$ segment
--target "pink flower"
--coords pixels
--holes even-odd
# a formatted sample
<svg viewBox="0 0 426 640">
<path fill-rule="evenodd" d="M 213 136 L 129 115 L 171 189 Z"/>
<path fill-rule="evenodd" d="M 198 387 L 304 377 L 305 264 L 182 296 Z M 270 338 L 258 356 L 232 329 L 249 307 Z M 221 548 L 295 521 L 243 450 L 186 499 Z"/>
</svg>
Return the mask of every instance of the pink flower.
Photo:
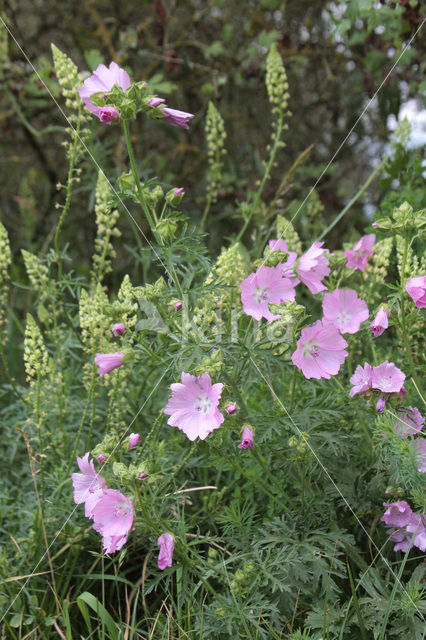
<svg viewBox="0 0 426 640">
<path fill-rule="evenodd" d="M 119 111 L 115 107 L 105 106 L 101 106 L 96 114 L 101 122 L 109 125 L 113 122 L 119 119 Z"/>
<path fill-rule="evenodd" d="M 407 292 L 413 300 L 417 308 L 421 309 L 426 307 L 426 276 L 418 276 L 411 279 L 407 281 L 406 286 L 406 290 Z"/>
<path fill-rule="evenodd" d="M 296 261 L 297 257 L 297 252 L 291 251 L 288 248 L 287 242 L 281 238 L 277 238 L 279 239 L 269 241 L 269 248 L 272 250 L 279 250 L 284 252 L 288 254 L 288 257 L 286 261 L 282 263 L 279 263 L 281 267 L 288 268 L 293 267 Z M 297 282 L 295 285 L 299 283 Z"/>
<path fill-rule="evenodd" d="M 110 554 L 114 553 L 122 548 L 127 541 L 128 537 L 128 533 L 124 535 L 116 536 L 103 536 L 102 540 L 103 542 L 103 548 L 106 554 Z"/>
<path fill-rule="evenodd" d="M 132 526 L 134 514 L 132 502 L 119 491 L 112 489 L 107 489 L 99 499 L 96 504 L 93 510 L 93 517 L 95 524 L 95 529 L 105 538 L 127 536 Z"/>
<path fill-rule="evenodd" d="M 420 549 L 422 552 L 426 552 L 426 529 L 421 515 L 417 514 L 413 514 L 413 516 L 409 524 L 406 525 L 406 531 L 411 534 L 414 534 L 413 545 Z"/>
<path fill-rule="evenodd" d="M 417 438 L 410 443 L 410 447 L 412 450 L 416 467 L 419 473 L 426 473 L 426 438 Z"/>
<path fill-rule="evenodd" d="M 251 274 L 241 282 L 241 299 L 245 313 L 259 320 L 263 317 L 269 322 L 282 317 L 279 315 L 272 314 L 269 309 L 269 303 L 281 303 L 287 301 L 294 301 L 296 295 L 293 283 L 290 278 L 283 277 L 280 265 L 273 267 L 268 267 L 261 265 L 256 272 Z"/>
<path fill-rule="evenodd" d="M 384 514 L 380 519 L 382 521 L 388 526 L 396 528 L 400 528 L 403 527 L 410 522 L 413 513 L 410 507 L 406 501 L 399 501 L 401 502 L 389 503 L 383 503 L 383 507 L 384 506 L 388 507 Z"/>
<path fill-rule="evenodd" d="M 311 293 L 316 294 L 326 289 L 326 286 L 321 283 L 322 279 L 329 275 L 330 271 L 328 259 L 322 254 L 326 253 L 326 250 L 321 248 L 324 243 L 322 242 L 314 242 L 310 248 L 301 256 L 297 270 L 298 275 L 300 279 L 309 289 Z"/>
<path fill-rule="evenodd" d="M 181 310 L 183 306 L 183 302 L 179 300 L 180 301 L 176 301 L 173 305 L 175 309 L 179 311 Z"/>
<path fill-rule="evenodd" d="M 225 407 L 226 412 L 231 415 L 236 413 L 237 409 L 237 404 L 234 402 Z"/>
<path fill-rule="evenodd" d="M 113 107 L 107 106 L 97 106 L 92 103 L 90 99 L 92 95 L 101 92 L 107 93 L 112 89 L 114 85 L 118 85 L 125 91 L 130 87 L 130 78 L 126 71 L 118 66 L 115 62 L 111 62 L 108 69 L 104 64 L 100 64 L 90 77 L 85 80 L 82 87 L 78 88 L 78 92 L 88 110 L 98 117 L 101 121 L 107 124 L 119 118 L 119 111 Z"/>
<path fill-rule="evenodd" d="M 396 433 L 402 437 L 407 437 L 411 435 L 415 435 L 422 430 L 424 423 L 424 419 L 419 410 L 415 407 L 410 406 L 407 408 L 402 408 L 397 411 L 399 419 L 395 427 Z"/>
<path fill-rule="evenodd" d="M 383 414 L 386 404 L 386 399 L 381 396 L 380 396 L 377 401 L 376 406 L 376 411 L 381 414 L 382 412 Z"/>
<path fill-rule="evenodd" d="M 374 337 L 378 337 L 383 334 L 383 333 L 388 327 L 389 309 L 384 309 L 386 308 L 381 307 L 375 317 L 370 326 L 373 333 Z"/>
<path fill-rule="evenodd" d="M 116 337 L 117 336 L 124 334 L 126 330 L 125 325 L 122 323 L 113 324 L 112 331 Z"/>
<path fill-rule="evenodd" d="M 103 454 L 101 454 L 97 456 L 97 460 L 98 464 L 101 464 L 106 458 L 107 457 Z"/>
<path fill-rule="evenodd" d="M 406 376 L 401 370 L 396 367 L 394 363 L 389 363 L 387 360 L 372 369 L 372 387 L 386 393 L 399 392 L 404 382 Z"/>
<path fill-rule="evenodd" d="M 198 377 L 182 372 L 182 383 L 175 383 L 171 385 L 172 395 L 163 413 L 171 416 L 168 421 L 169 425 L 180 429 L 192 442 L 198 437 L 203 440 L 223 423 L 224 417 L 217 408 L 223 387 L 222 383 L 212 384 L 208 371 Z"/>
<path fill-rule="evenodd" d="M 128 451 L 129 450 L 130 450 L 136 446 L 140 440 L 140 434 L 136 433 L 131 433 L 129 437 Z"/>
<path fill-rule="evenodd" d="M 362 237 L 354 247 L 352 250 L 345 250 L 344 255 L 347 259 L 346 267 L 349 268 L 358 269 L 364 271 L 369 257 L 373 254 L 373 248 L 376 238 L 375 234 L 369 234 Z"/>
<path fill-rule="evenodd" d="M 165 102 L 165 98 L 153 97 L 149 103 L 149 106 L 153 107 L 157 107 L 164 103 Z"/>
<path fill-rule="evenodd" d="M 120 352 L 114 352 L 116 353 L 100 354 L 96 354 L 95 359 L 95 363 L 98 367 L 98 374 L 103 375 L 110 372 L 115 369 L 123 365 L 124 354 Z"/>
<path fill-rule="evenodd" d="M 354 373 L 350 379 L 350 383 L 355 386 L 353 386 L 349 393 L 350 397 L 352 397 L 356 394 L 364 392 L 371 388 L 372 376 L 372 368 L 366 361 L 363 368 L 360 364 L 357 366 Z"/>
<path fill-rule="evenodd" d="M 158 559 L 158 569 L 163 570 L 167 567 L 171 567 L 173 563 L 174 539 L 172 535 L 168 533 L 163 533 L 157 540 L 157 544 L 160 548 Z"/>
<path fill-rule="evenodd" d="M 297 343 L 297 349 L 292 355 L 292 361 L 295 366 L 302 370 L 303 375 L 307 378 L 314 378 L 318 379 L 323 378 L 330 379 L 330 375 L 336 375 L 348 354 L 344 349 L 347 347 L 347 343 L 334 326 L 330 324 L 325 325 L 319 320 L 301 331 L 301 336 Z"/>
<path fill-rule="evenodd" d="M 405 520 L 405 524 L 394 524 L 392 528 L 387 531 L 391 540 L 397 543 L 394 547 L 394 551 L 398 551 L 407 552 L 411 546 L 415 546 L 424 552 L 426 549 L 426 531 L 421 514 L 413 513 L 405 502 L 404 502 L 394 504 L 406 505 L 411 515 L 406 518 L 403 515 L 400 521 Z"/>
<path fill-rule="evenodd" d="M 176 197 L 180 196 L 184 194 L 184 187 L 180 187 L 175 189 L 174 196 Z"/>
<path fill-rule="evenodd" d="M 253 433 L 252 429 L 248 426 L 246 425 L 243 429 L 241 438 L 241 442 L 238 446 L 238 448 L 243 449 L 247 449 L 255 446 L 254 443 Z"/>
<path fill-rule="evenodd" d="M 74 489 L 74 502 L 77 504 L 85 503 L 85 517 L 92 518 L 94 509 L 98 501 L 106 489 L 106 484 L 103 478 L 95 472 L 93 459 L 89 461 L 89 452 L 82 458 L 77 457 L 78 466 L 81 473 L 72 473 L 72 481 Z"/>
<path fill-rule="evenodd" d="M 182 128 L 189 129 L 188 122 L 195 116 L 193 114 L 178 110 L 167 107 L 160 107 L 161 110 L 164 116 L 163 121 L 173 126 Z"/>
<path fill-rule="evenodd" d="M 363 299 L 358 298 L 356 291 L 351 289 L 336 289 L 333 293 L 325 292 L 322 304 L 324 318 L 333 324 L 342 334 L 347 333 L 353 334 L 359 331 L 361 323 L 365 321 L 369 315 L 369 311 L 367 305 Z"/>
</svg>

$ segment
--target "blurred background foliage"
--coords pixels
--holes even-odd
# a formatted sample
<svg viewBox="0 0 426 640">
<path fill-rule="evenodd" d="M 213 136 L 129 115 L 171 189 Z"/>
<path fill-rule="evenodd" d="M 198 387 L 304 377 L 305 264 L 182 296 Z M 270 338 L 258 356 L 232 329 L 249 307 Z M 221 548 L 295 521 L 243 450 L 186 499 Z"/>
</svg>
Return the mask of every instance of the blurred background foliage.
<svg viewBox="0 0 426 640">
<path fill-rule="evenodd" d="M 197 114 L 188 132 L 140 118 L 131 125 L 141 173 L 145 178 L 156 176 L 168 185 L 186 187 L 185 209 L 195 221 L 201 218 L 205 203 L 207 159 L 204 128 L 209 100 L 213 102 L 225 120 L 228 147 L 220 195 L 211 209 L 207 226 L 212 249 L 241 228 L 236 205 L 261 176 L 271 121 L 264 80 L 266 52 L 274 41 L 285 63 L 290 85 L 290 117 L 285 149 L 278 154 L 277 165 L 263 195 L 265 202 L 273 200 L 281 180 L 300 154 L 309 148 L 280 205 L 291 212 L 304 199 L 391 68 L 399 52 L 415 33 L 426 14 L 425 4 L 414 0 L 361 1 L 280 0 L 95 0 L 60 2 L 56 0 L 10 0 L 1 3 L 2 16 L 30 60 L 10 37 L 2 35 L 0 112 L 1 144 L 0 212 L 12 239 L 13 250 L 47 251 L 52 243 L 58 213 L 54 205 L 63 198 L 56 185 L 66 180 L 67 162 L 61 142 L 66 121 L 52 98 L 62 104 L 52 65 L 50 46 L 51 41 L 74 60 L 81 71 L 91 71 L 101 62 L 113 60 L 126 67 L 134 80 L 151 80 L 158 95 L 166 97 L 170 106 Z M 401 102 L 424 91 L 424 39 L 418 34 L 325 173 L 317 188 L 325 224 L 334 218 L 371 172 L 389 139 L 388 118 L 399 113 Z M 93 193 L 97 172 L 92 159 L 85 158 L 80 185 L 74 190 L 72 212 L 64 231 L 79 272 L 87 272 L 95 233 Z M 94 123 L 95 133 L 87 144 L 106 174 L 114 178 L 127 168 L 127 155 L 120 127 Z M 136 245 L 128 217 L 123 212 L 123 240 L 116 265 L 125 273 L 132 256 L 122 248 Z M 354 222 L 358 232 L 366 224 L 362 199 L 334 232 L 335 242 Z M 383 193 L 375 182 L 365 198 L 372 205 L 378 204 Z M 51 92 L 51 97 L 33 70 L 33 64 Z"/>
</svg>

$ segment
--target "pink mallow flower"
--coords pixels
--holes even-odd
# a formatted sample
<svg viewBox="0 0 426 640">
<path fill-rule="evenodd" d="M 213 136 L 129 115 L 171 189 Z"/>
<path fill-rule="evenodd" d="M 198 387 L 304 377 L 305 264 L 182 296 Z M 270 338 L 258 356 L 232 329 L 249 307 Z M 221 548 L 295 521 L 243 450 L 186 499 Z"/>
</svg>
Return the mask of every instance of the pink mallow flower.
<svg viewBox="0 0 426 640">
<path fill-rule="evenodd" d="M 386 308 L 381 307 L 377 313 L 375 317 L 370 326 L 371 330 L 373 333 L 374 337 L 378 337 L 383 334 L 388 327 L 389 309 L 384 309 Z"/>
<path fill-rule="evenodd" d="M 124 324 L 122 323 L 117 323 L 113 325 L 112 330 L 115 336 L 123 335 L 125 333 L 126 329 Z"/>
<path fill-rule="evenodd" d="M 124 534 L 122 535 L 103 535 L 102 538 L 103 549 L 105 553 L 110 554 L 114 553 L 122 548 L 127 541 L 128 537 L 128 534 Z M 94 524 L 93 527 L 94 530 L 102 534 L 102 529 L 101 525 Z"/>
<path fill-rule="evenodd" d="M 413 514 L 412 510 L 406 501 L 399 501 L 401 502 L 389 503 L 384 503 L 382 505 L 387 507 L 386 511 L 380 519 L 382 521 L 388 526 L 396 528 L 400 528 L 410 523 Z"/>
<path fill-rule="evenodd" d="M 157 543 L 160 547 L 158 559 L 158 569 L 163 570 L 167 567 L 171 567 L 173 563 L 174 541 L 173 536 L 169 533 L 164 533 L 157 539 Z"/>
<path fill-rule="evenodd" d="M 255 446 L 254 443 L 253 431 L 250 427 L 246 425 L 243 429 L 241 437 L 241 442 L 238 446 L 239 449 L 247 449 Z"/>
<path fill-rule="evenodd" d="M 407 552 L 410 546 L 415 546 L 421 550 L 426 552 L 426 530 L 421 515 L 414 513 L 405 501 L 389 504 L 384 503 L 388 508 L 381 520 L 386 523 L 387 526 L 392 527 L 387 531 L 392 541 L 397 543 L 394 547 L 394 551 L 398 551 Z"/>
<path fill-rule="evenodd" d="M 409 436 L 414 435 L 421 432 L 425 421 L 418 408 L 410 406 L 407 408 L 402 408 L 397 411 L 398 421 L 395 427 L 396 433 L 400 436 L 406 438 Z"/>
<path fill-rule="evenodd" d="M 124 354 L 120 352 L 113 352 L 115 353 L 101 354 L 96 354 L 95 359 L 95 363 L 98 367 L 98 374 L 102 376 L 106 374 L 123 365 Z"/>
<path fill-rule="evenodd" d="M 394 363 L 390 363 L 386 360 L 380 365 L 373 367 L 372 372 L 372 387 L 386 393 L 395 393 L 399 392 L 404 383 L 405 375 Z"/>
<path fill-rule="evenodd" d="M 259 320 L 264 317 L 269 323 L 281 317 L 280 315 L 272 314 L 269 309 L 269 303 L 282 303 L 286 301 L 294 301 L 296 295 L 294 284 L 291 279 L 283 276 L 281 266 L 269 267 L 261 265 L 256 272 L 251 274 L 241 282 L 241 299 L 245 313 Z"/>
<path fill-rule="evenodd" d="M 376 234 L 369 234 L 362 237 L 357 243 L 352 250 L 345 250 L 344 255 L 347 259 L 346 268 L 352 268 L 356 270 L 364 271 L 369 257 L 373 254 L 373 247 L 375 243 Z"/>
<path fill-rule="evenodd" d="M 208 371 L 197 377 L 182 371 L 181 383 L 175 383 L 171 385 L 172 395 L 163 413 L 171 416 L 168 420 L 168 424 L 181 430 L 192 442 L 198 437 L 203 440 L 223 423 L 224 417 L 217 408 L 223 387 L 222 383 L 212 384 Z"/>
<path fill-rule="evenodd" d="M 120 491 L 113 489 L 107 489 L 99 499 L 96 504 L 93 510 L 93 517 L 95 525 L 95 530 L 102 534 L 104 539 L 127 536 L 133 524 L 134 510 L 131 500 L 125 496 Z"/>
<path fill-rule="evenodd" d="M 325 293 L 322 303 L 324 317 L 327 321 L 332 323 L 342 334 L 348 333 L 353 334 L 359 331 L 361 323 L 365 321 L 369 315 L 369 311 L 366 302 L 362 299 L 358 298 L 357 291 L 350 289 L 337 289 L 331 293 Z"/>
<path fill-rule="evenodd" d="M 417 308 L 421 309 L 426 307 L 426 276 L 418 276 L 411 279 L 407 281 L 406 286 L 406 290 L 407 292 L 413 300 Z"/>
<path fill-rule="evenodd" d="M 289 250 L 287 243 L 281 238 L 269 241 L 269 248 L 274 251 L 279 250 L 284 252 L 288 254 L 288 257 L 286 261 L 282 263 L 279 263 L 281 267 L 286 269 L 293 267 L 297 259 L 297 252 Z"/>
<path fill-rule="evenodd" d="M 411 534 L 414 534 L 413 545 L 420 549 L 422 552 L 426 552 L 426 530 L 422 516 L 419 514 L 414 514 L 409 524 L 406 525 L 406 531 Z"/>
<path fill-rule="evenodd" d="M 324 255 L 327 251 L 322 248 L 323 242 L 314 242 L 310 248 L 301 257 L 297 269 L 297 273 L 301 281 L 307 286 L 311 293 L 316 294 L 326 289 L 326 286 L 321 282 L 323 278 L 330 274 L 329 261 Z"/>
<path fill-rule="evenodd" d="M 348 394 L 352 397 L 356 394 L 361 393 L 367 391 L 371 388 L 372 378 L 372 367 L 366 361 L 363 368 L 361 365 L 357 366 L 354 373 L 350 379 L 350 382 L 353 386 Z"/>
<path fill-rule="evenodd" d="M 88 110 L 99 118 L 102 123 L 109 124 L 119 118 L 119 113 L 116 108 L 109 106 L 97 106 L 92 103 L 90 98 L 94 94 L 101 92 L 107 93 L 112 89 L 114 85 L 119 85 L 125 92 L 130 86 L 130 78 L 126 71 L 118 66 L 115 62 L 111 62 L 108 69 L 104 64 L 100 64 L 90 77 L 85 80 L 82 87 L 78 88 L 78 92 Z"/>
<path fill-rule="evenodd" d="M 167 107 L 160 107 L 164 117 L 163 121 L 173 126 L 182 128 L 189 129 L 188 123 L 194 116 L 194 114 L 174 109 Z"/>
<path fill-rule="evenodd" d="M 140 434 L 136 433 L 131 433 L 129 437 L 128 451 L 134 448 L 139 442 L 141 437 Z"/>
<path fill-rule="evenodd" d="M 77 504 L 85 503 L 85 517 L 92 518 L 94 509 L 98 501 L 106 489 L 106 484 L 103 478 L 95 472 L 93 459 L 89 461 L 89 453 L 87 453 L 81 458 L 77 457 L 77 463 L 81 473 L 72 473 L 72 480 L 74 491 L 74 502 Z"/>
<path fill-rule="evenodd" d="M 106 456 L 105 455 L 101 453 L 102 454 L 98 455 L 96 459 L 97 459 L 98 464 L 102 464 L 102 462 L 104 462 L 106 458 Z"/>
<path fill-rule="evenodd" d="M 292 355 L 292 361 L 295 366 L 302 370 L 303 375 L 307 378 L 314 378 L 318 379 L 323 378 L 330 379 L 331 375 L 336 375 L 340 369 L 348 354 L 345 350 L 347 343 L 336 328 L 330 324 L 325 325 L 319 320 L 301 331 L 301 336 L 297 343 L 297 349 Z"/>
<path fill-rule="evenodd" d="M 426 473 L 426 438 L 417 438 L 410 443 L 410 447 L 413 453 L 415 465 L 419 473 Z"/>
</svg>

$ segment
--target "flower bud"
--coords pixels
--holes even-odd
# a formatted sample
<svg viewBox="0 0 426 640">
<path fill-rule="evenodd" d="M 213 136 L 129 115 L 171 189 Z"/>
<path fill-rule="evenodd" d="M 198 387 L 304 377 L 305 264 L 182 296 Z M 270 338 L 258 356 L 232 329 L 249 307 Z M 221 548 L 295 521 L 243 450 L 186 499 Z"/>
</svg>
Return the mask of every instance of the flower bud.
<svg viewBox="0 0 426 640">
<path fill-rule="evenodd" d="M 226 412 L 231 415 L 236 413 L 237 409 L 237 405 L 234 401 L 233 403 L 229 404 L 225 409 Z"/>
<path fill-rule="evenodd" d="M 184 189 L 185 188 L 182 187 L 178 188 L 174 188 L 167 192 L 166 196 L 165 197 L 166 202 L 172 206 L 177 206 L 180 202 L 182 199 L 184 195 Z"/>
<path fill-rule="evenodd" d="M 139 443 L 141 435 L 137 433 L 131 433 L 129 437 L 128 448 L 128 450 L 131 450 Z"/>
<path fill-rule="evenodd" d="M 177 228 L 177 224 L 174 220 L 165 218 L 167 219 L 160 220 L 156 226 L 156 231 L 159 236 L 164 238 L 173 237 L 175 233 Z"/>
</svg>

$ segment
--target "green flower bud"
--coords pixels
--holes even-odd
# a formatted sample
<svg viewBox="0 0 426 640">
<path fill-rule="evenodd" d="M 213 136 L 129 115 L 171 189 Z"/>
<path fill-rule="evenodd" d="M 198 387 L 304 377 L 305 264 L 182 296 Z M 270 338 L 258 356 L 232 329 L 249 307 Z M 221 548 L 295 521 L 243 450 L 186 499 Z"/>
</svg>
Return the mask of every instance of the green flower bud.
<svg viewBox="0 0 426 640">
<path fill-rule="evenodd" d="M 296 436 L 293 436 L 289 438 L 288 443 L 289 447 L 294 448 L 295 448 L 298 446 L 298 442 L 299 442 Z"/>
<path fill-rule="evenodd" d="M 133 191 L 134 187 L 134 180 L 133 175 L 130 171 L 129 173 L 124 173 L 119 176 L 118 181 L 119 186 L 121 190 L 125 191 L 128 190 Z"/>
<path fill-rule="evenodd" d="M 144 197 L 146 201 L 150 206 L 154 208 L 157 204 L 163 197 L 164 193 L 162 188 L 160 185 L 156 185 L 153 189 L 149 189 L 147 186 L 143 186 Z"/>
<path fill-rule="evenodd" d="M 264 265 L 270 267 L 274 267 L 281 263 L 286 262 L 288 258 L 289 254 L 283 251 L 279 250 L 273 250 L 268 247 L 266 247 L 264 254 L 264 258 L 259 260 L 255 261 L 254 266 L 256 268 L 261 265 Z"/>
<path fill-rule="evenodd" d="M 389 231 L 392 227 L 392 222 L 391 218 L 387 217 L 383 218 L 382 218 L 375 221 L 375 228 L 382 230 Z"/>
<path fill-rule="evenodd" d="M 170 219 L 163 219 L 158 222 L 156 226 L 156 233 L 161 237 L 165 238 L 174 236 L 177 229 L 177 224 L 174 220 Z"/>
<path fill-rule="evenodd" d="M 238 569 L 236 572 L 234 577 L 237 582 L 241 584 L 243 584 L 245 581 L 246 583 L 246 576 L 242 569 Z"/>
<path fill-rule="evenodd" d="M 184 195 L 184 190 L 181 186 L 181 188 L 174 188 L 168 191 L 165 197 L 166 202 L 172 206 L 177 206 L 181 201 Z"/>
</svg>

